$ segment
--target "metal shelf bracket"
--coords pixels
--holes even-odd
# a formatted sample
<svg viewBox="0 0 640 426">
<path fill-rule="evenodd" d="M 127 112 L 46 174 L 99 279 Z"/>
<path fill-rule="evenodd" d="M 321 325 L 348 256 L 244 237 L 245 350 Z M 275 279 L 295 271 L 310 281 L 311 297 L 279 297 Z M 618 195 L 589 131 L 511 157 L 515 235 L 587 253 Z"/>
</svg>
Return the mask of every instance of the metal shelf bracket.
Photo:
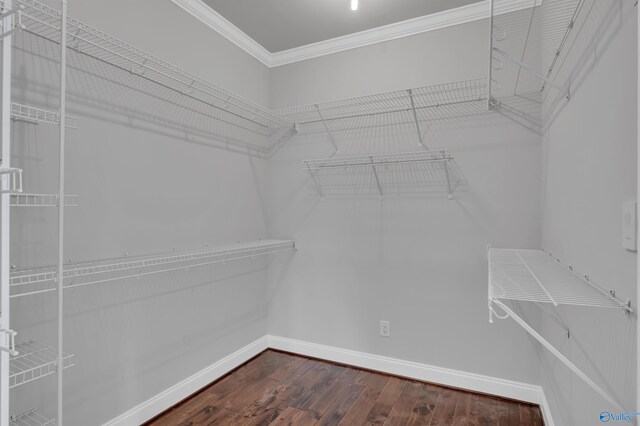
<svg viewBox="0 0 640 426">
<path fill-rule="evenodd" d="M 2 28 L 2 32 L 0 35 L 0 39 L 12 34 L 20 30 L 26 29 L 26 26 L 22 22 L 22 11 L 26 8 L 22 4 L 15 7 L 0 14 L 0 28 Z M 4 26 L 5 18 L 10 18 L 10 26 L 8 30 Z"/>
</svg>

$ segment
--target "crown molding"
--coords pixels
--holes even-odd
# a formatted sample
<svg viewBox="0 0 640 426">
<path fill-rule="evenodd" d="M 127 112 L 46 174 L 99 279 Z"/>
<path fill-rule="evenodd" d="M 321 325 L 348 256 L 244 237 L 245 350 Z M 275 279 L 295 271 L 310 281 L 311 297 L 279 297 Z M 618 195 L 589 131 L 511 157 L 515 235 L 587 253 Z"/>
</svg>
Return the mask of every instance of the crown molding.
<svg viewBox="0 0 640 426">
<path fill-rule="evenodd" d="M 175 4 L 209 27 L 214 30 L 268 67 L 272 67 L 272 54 L 262 46 L 233 24 L 206 4 L 201 0 L 170 0 Z"/>
<path fill-rule="evenodd" d="M 489 17 L 489 0 L 485 0 L 480 2 L 408 20 L 371 29 L 275 53 L 271 53 L 258 43 L 218 13 L 208 6 L 201 0 L 170 0 L 175 4 L 226 38 L 270 68 L 310 59 L 388 41 L 471 22 Z M 495 14 L 499 15 L 529 8 L 532 6 L 532 0 L 495 0 Z M 541 4 L 542 0 L 537 0 L 536 5 Z"/>
</svg>

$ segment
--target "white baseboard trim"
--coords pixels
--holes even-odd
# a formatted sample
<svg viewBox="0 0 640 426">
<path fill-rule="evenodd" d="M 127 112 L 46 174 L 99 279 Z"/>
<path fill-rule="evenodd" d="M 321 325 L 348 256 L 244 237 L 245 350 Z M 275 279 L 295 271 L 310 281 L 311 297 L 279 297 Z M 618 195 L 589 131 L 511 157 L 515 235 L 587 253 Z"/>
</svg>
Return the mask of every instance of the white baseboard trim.
<svg viewBox="0 0 640 426">
<path fill-rule="evenodd" d="M 104 424 L 103 426 L 137 426 L 147 421 L 236 368 L 268 348 L 285 351 L 362 368 L 452 387 L 510 398 L 540 405 L 546 426 L 554 426 L 549 406 L 542 388 L 539 386 L 456 370 L 387 357 L 303 341 L 271 335 L 266 335 L 142 403 Z"/>
<path fill-rule="evenodd" d="M 267 344 L 270 348 L 327 360 L 339 363 L 414 379 L 513 399 L 532 403 L 540 405 L 544 418 L 546 426 L 554 426 L 544 393 L 540 386 L 513 381 L 467 372 L 381 356 L 282 337 L 269 335 Z"/>
<path fill-rule="evenodd" d="M 264 336 L 213 364 L 188 378 L 171 387 L 106 423 L 102 426 L 137 426 L 152 418 L 231 371 L 268 348 L 268 337 Z"/>
<path fill-rule="evenodd" d="M 551 413 L 549 405 L 544 392 L 541 387 L 540 394 L 540 400 L 539 404 L 542 414 L 545 426 L 555 426 Z"/>
</svg>

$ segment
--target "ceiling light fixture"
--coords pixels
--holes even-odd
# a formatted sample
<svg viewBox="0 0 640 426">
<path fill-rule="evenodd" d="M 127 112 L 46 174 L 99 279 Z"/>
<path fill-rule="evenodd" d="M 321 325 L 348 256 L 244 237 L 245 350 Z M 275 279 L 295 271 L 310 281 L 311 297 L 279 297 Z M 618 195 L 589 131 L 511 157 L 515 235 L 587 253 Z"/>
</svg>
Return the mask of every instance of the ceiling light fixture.
<svg viewBox="0 0 640 426">
<path fill-rule="evenodd" d="M 359 1 L 357 0 L 351 0 L 351 10 L 353 11 L 357 11 L 358 9 L 358 5 Z"/>
</svg>

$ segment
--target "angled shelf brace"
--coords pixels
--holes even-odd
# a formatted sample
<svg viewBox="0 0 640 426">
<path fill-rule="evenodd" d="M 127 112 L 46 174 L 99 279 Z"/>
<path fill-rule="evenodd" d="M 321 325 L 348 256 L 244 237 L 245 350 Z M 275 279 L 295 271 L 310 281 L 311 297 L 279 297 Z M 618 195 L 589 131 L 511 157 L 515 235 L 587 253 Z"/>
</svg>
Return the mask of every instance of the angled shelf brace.
<svg viewBox="0 0 640 426">
<path fill-rule="evenodd" d="M 447 150 L 437 150 L 435 151 L 423 151 L 343 157 L 333 157 L 325 159 L 303 160 L 306 170 L 310 175 L 321 197 L 327 192 L 322 189 L 322 180 L 337 174 L 344 176 L 350 172 L 370 168 L 373 178 L 373 183 L 377 191 L 378 196 L 382 199 L 384 195 L 384 171 L 394 168 L 411 165 L 420 168 L 418 176 L 428 184 L 445 185 L 449 198 L 453 199 L 453 190 L 452 179 L 449 172 L 449 164 L 454 160 Z M 353 172 L 354 180 L 359 181 L 361 176 Z"/>
<path fill-rule="evenodd" d="M 16 344 L 16 348 L 17 354 L 12 356 L 10 362 L 10 367 L 9 386 L 12 388 L 38 379 L 56 373 L 58 364 L 57 355 L 57 350 L 50 346 L 43 345 L 33 340 Z M 64 370 L 73 366 L 72 359 L 73 355 L 64 354 L 63 360 Z"/>
<path fill-rule="evenodd" d="M 292 240 L 261 240 L 252 242 L 238 244 L 228 247 L 211 250 L 204 250 L 177 252 L 144 256 L 125 257 L 64 265 L 64 289 L 92 285 L 130 278 L 140 278 L 145 276 L 193 268 L 268 255 L 294 251 L 296 243 Z M 28 269 L 14 270 L 10 277 L 11 298 L 50 292 L 57 290 L 54 285 L 57 278 L 57 267 L 41 267 Z"/>
<path fill-rule="evenodd" d="M 325 130 L 330 141 L 334 148 L 334 152 L 337 154 L 339 153 L 339 149 L 331 132 L 324 118 L 320 109 L 320 107 L 317 103 L 315 106 L 317 110 L 320 120 Z"/>
<path fill-rule="evenodd" d="M 492 324 L 494 317 L 501 319 L 511 318 L 603 398 L 615 407 L 622 409 L 621 405 L 581 370 L 503 302 L 509 300 L 551 304 L 555 306 L 564 305 L 619 309 L 628 314 L 633 312 L 629 302 L 621 301 L 583 277 L 574 272 L 572 268 L 564 266 L 542 250 L 498 249 L 488 247 L 488 298 L 489 320 Z M 497 312 L 496 307 L 503 311 L 504 315 Z"/>
<path fill-rule="evenodd" d="M 20 194 L 12 194 L 11 199 L 11 207 L 58 207 L 59 203 L 59 194 L 42 194 L 22 193 Z M 75 207 L 79 206 L 78 202 L 79 196 L 77 195 L 65 195 L 65 207 Z"/>
<path fill-rule="evenodd" d="M 408 93 L 410 98 L 411 104 L 411 108 L 415 125 L 416 127 L 418 141 L 418 145 L 428 150 L 428 147 L 425 146 L 423 142 L 423 136 L 420 127 L 418 116 L 416 110 L 415 101 L 413 95 L 413 90 L 409 88 Z"/>
<path fill-rule="evenodd" d="M 11 118 L 15 120 L 28 122 L 36 124 L 42 123 L 44 124 L 59 125 L 59 113 L 21 104 L 12 102 L 11 107 Z M 78 117 L 66 114 L 66 127 L 76 130 L 78 129 Z"/>
<path fill-rule="evenodd" d="M 546 84 L 550 85 L 565 95 L 566 99 L 570 101 L 570 89 L 562 87 L 549 78 L 550 77 L 545 76 L 534 69 L 534 67 L 528 65 L 519 60 L 514 58 L 513 56 L 497 47 L 493 47 L 493 52 L 497 53 L 499 56 L 523 69 L 531 74 L 535 76 Z"/>
<path fill-rule="evenodd" d="M 22 22 L 22 14 L 25 6 L 21 4 L 9 10 L 0 13 L 0 26 L 2 32 L 0 35 L 0 39 L 1 39 L 16 32 L 17 31 L 26 29 L 25 25 Z M 9 21 L 9 29 L 5 28 L 5 22 L 7 21 L 7 17 Z"/>
<path fill-rule="evenodd" d="M 32 409 L 22 414 L 10 417 L 10 422 L 11 426 L 55 426 L 56 424 L 55 420 L 52 420 L 45 417 L 38 413 L 36 409 Z"/>
</svg>

